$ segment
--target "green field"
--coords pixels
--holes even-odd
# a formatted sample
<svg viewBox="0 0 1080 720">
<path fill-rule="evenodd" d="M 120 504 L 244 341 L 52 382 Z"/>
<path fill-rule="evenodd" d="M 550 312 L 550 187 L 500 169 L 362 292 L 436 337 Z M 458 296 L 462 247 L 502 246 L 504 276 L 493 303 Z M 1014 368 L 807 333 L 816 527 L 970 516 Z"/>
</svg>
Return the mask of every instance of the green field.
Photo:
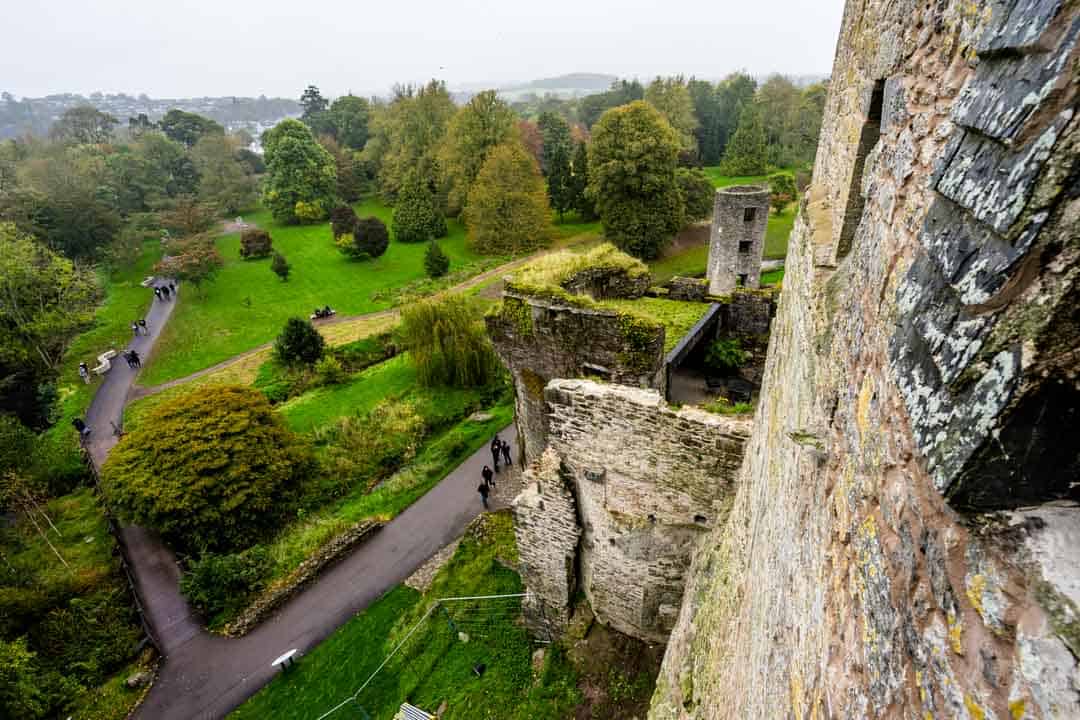
<svg viewBox="0 0 1080 720">
<path fill-rule="evenodd" d="M 519 719 L 570 717 L 580 699 L 575 672 L 558 646 L 549 649 L 542 671 L 534 677 L 531 662 L 534 646 L 517 620 L 516 601 L 450 605 L 449 617 L 457 620 L 453 627 L 441 611 L 422 623 L 412 637 L 347 708 L 334 717 L 366 717 L 389 720 L 404 700 L 431 712 L 446 704 L 443 720 L 496 718 Z M 519 575 L 511 568 L 517 561 L 511 517 L 507 512 L 486 514 L 481 524 L 471 526 L 450 562 L 440 570 L 429 590 L 423 595 L 402 585 L 392 590 L 304 657 L 291 671 L 282 674 L 230 715 L 232 719 L 261 718 L 299 719 L 316 717 L 352 695 L 427 611 L 436 598 L 519 593 L 522 587 Z M 472 671 L 477 663 L 486 665 L 481 677 Z M 469 633 L 468 643 L 459 640 L 458 629 Z"/>
<path fill-rule="evenodd" d="M 389 307 L 392 290 L 425 277 L 423 262 L 426 245 L 392 242 L 385 255 L 371 261 L 354 261 L 341 254 L 333 243 L 328 224 L 304 226 L 281 226 L 274 222 L 266 210 L 245 218 L 271 232 L 274 247 L 293 265 L 289 281 L 282 282 L 269 270 L 270 259 L 242 260 L 239 256 L 239 234 L 223 236 L 217 243 L 226 263 L 217 277 L 200 292 L 191 287 L 181 288 L 182 301 L 174 312 L 139 380 L 146 387 L 189 374 L 273 339 L 290 316 L 307 317 L 316 306 L 330 305 L 341 315 L 366 313 Z M 483 259 L 466 248 L 464 228 L 451 219 L 449 236 L 439 242 L 451 260 L 452 271 Z M 370 199 L 357 206 L 358 215 L 375 215 L 389 224 L 391 209 Z"/>
<path fill-rule="evenodd" d="M 767 175 L 751 176 L 731 176 L 722 174 L 719 166 L 711 166 L 701 168 L 713 183 L 714 187 L 721 188 L 736 185 L 742 185 L 765 184 Z"/>
</svg>

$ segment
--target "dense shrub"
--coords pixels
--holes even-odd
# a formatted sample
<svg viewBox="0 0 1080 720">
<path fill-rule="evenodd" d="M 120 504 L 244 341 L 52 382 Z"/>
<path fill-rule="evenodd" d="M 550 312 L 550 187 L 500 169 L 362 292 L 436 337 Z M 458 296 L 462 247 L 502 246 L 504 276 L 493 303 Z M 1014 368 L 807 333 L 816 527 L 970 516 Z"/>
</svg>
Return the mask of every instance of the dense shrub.
<svg viewBox="0 0 1080 720">
<path fill-rule="evenodd" d="M 0 641 L 0 716 L 7 718 L 21 718 L 27 720 L 33 720 L 44 717 L 51 705 L 43 689 L 47 684 L 37 663 L 36 655 L 28 649 L 25 636 L 10 642 Z"/>
<path fill-rule="evenodd" d="M 335 240 L 341 237 L 352 233 L 358 218 L 354 210 L 349 205 L 339 205 L 333 209 L 330 214 L 330 218 L 332 233 Z"/>
<path fill-rule="evenodd" d="M 698 168 L 690 169 L 681 167 L 676 169 L 676 177 L 684 202 L 686 219 L 691 222 L 703 220 L 710 217 L 713 213 L 716 191 L 712 183 L 702 170 Z"/>
<path fill-rule="evenodd" d="M 269 232 L 256 228 L 244 229 L 241 235 L 240 242 L 240 253 L 241 257 L 247 259 L 268 257 L 272 251 L 272 240 Z"/>
<path fill-rule="evenodd" d="M 331 355 L 325 356 L 316 363 L 314 370 L 316 381 L 319 385 L 328 385 L 341 383 L 348 377 L 340 361 L 335 357 Z"/>
<path fill-rule="evenodd" d="M 397 241 L 407 243 L 425 242 L 435 238 L 447 236 L 446 220 L 428 180 L 419 172 L 413 171 L 408 174 L 395 204 L 392 221 L 393 232 Z"/>
<path fill-rule="evenodd" d="M 397 400 L 386 400 L 376 405 L 368 414 L 343 418 L 319 439 L 328 445 L 324 467 L 330 477 L 336 478 L 342 489 L 349 487 L 358 482 L 365 482 L 370 487 L 391 474 L 414 458 L 427 429 L 427 421 L 412 402 Z"/>
<path fill-rule="evenodd" d="M 291 271 L 291 266 L 283 255 L 279 252 L 274 252 L 271 267 L 272 272 L 278 276 L 283 281 L 287 281 Z"/>
<path fill-rule="evenodd" d="M 714 371 L 726 374 L 733 373 L 746 363 L 750 355 L 742 349 L 741 344 L 738 338 L 723 338 L 715 340 L 709 347 L 705 359 L 706 366 Z"/>
<path fill-rule="evenodd" d="M 425 253 L 424 264 L 427 275 L 432 278 L 436 278 L 444 276 L 449 270 L 450 264 L 450 259 L 443 251 L 436 241 L 432 241 L 427 249 Z"/>
<path fill-rule="evenodd" d="M 427 386 L 446 385 L 460 387 L 480 386 L 491 382 L 497 375 L 501 366 L 488 339 L 478 308 L 467 299 L 457 294 L 438 299 L 421 301 L 404 309 L 402 316 L 401 337 L 417 370 L 419 382 Z"/>
<path fill-rule="evenodd" d="M 233 386 L 204 387 L 155 409 L 139 428 L 125 436 L 111 453 L 102 473 L 102 486 L 106 499 L 124 520 L 155 528 L 181 550 L 228 550 L 250 545 L 275 526 L 292 503 L 298 481 L 310 469 L 310 452 L 285 425 L 259 391 Z"/>
<path fill-rule="evenodd" d="M 782 212 L 785 207 L 795 199 L 796 191 L 795 181 L 791 175 L 787 173 L 780 172 L 768 176 L 767 181 L 769 185 L 770 193 L 770 205 L 777 213 Z"/>
<path fill-rule="evenodd" d="M 535 160 L 518 141 L 510 141 L 491 149 L 470 190 L 464 215 L 468 229 L 469 246 L 481 254 L 514 254 L 545 246 L 550 238 L 550 222 L 551 214 L 543 177 Z"/>
<path fill-rule="evenodd" d="M 284 364 L 289 365 L 303 364 L 312 365 L 322 357 L 325 351 L 325 340 L 312 325 L 310 321 L 302 318 L 295 317 L 288 320 L 282 332 L 275 341 L 274 348 L 275 357 Z"/>
<path fill-rule="evenodd" d="M 376 217 L 364 217 L 357 220 L 350 234 L 339 237 L 337 241 L 338 246 L 345 254 L 357 259 L 374 259 L 384 254 L 389 245 L 389 233 L 384 223 Z"/>
<path fill-rule="evenodd" d="M 227 554 L 206 553 L 193 563 L 181 579 L 180 588 L 185 597 L 208 619 L 224 611 L 235 612 L 246 605 L 247 598 L 263 589 L 271 566 L 271 556 L 264 546 L 256 545 L 239 553 Z"/>
</svg>

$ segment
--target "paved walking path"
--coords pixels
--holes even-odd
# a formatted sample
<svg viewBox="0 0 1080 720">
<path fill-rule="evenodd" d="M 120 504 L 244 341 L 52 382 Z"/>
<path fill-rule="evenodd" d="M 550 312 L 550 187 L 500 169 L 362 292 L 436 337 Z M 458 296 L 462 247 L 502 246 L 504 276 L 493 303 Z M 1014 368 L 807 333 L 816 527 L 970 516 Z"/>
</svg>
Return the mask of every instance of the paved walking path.
<svg viewBox="0 0 1080 720">
<path fill-rule="evenodd" d="M 208 634 L 179 591 L 180 572 L 174 555 L 154 532 L 134 525 L 121 530 L 132 563 L 136 586 L 145 608 L 147 619 L 165 655 L 159 676 L 133 717 L 139 720 L 182 720 L 223 717 L 274 677 L 270 662 L 285 651 L 296 648 L 304 654 L 351 617 L 414 572 L 437 550 L 458 537 L 483 508 L 476 490 L 483 465 L 490 461 L 490 451 L 485 446 L 454 470 L 443 481 L 282 607 L 276 614 L 242 639 L 230 639 Z M 86 416 L 92 432 L 87 444 L 92 459 L 99 468 L 119 439 L 111 432 L 110 420 L 120 426 L 126 400 L 138 375 L 119 356 L 99 387 Z M 146 358 L 179 298 L 169 301 L 155 299 L 146 317 L 149 335 L 134 338 L 128 347 Z M 504 272 L 511 267 L 502 266 L 486 275 Z M 510 427 L 501 432 L 506 440 L 512 436 Z"/>
</svg>

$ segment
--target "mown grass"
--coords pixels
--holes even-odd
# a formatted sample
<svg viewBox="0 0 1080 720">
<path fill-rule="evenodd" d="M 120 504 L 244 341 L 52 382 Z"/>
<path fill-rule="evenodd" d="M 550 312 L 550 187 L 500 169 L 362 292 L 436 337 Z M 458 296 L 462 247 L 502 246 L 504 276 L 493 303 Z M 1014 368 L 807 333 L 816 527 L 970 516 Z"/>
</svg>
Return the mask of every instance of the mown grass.
<svg viewBox="0 0 1080 720">
<path fill-rule="evenodd" d="M 774 285 L 782 282 L 785 271 L 782 267 L 777 269 L 762 273 L 760 281 L 762 286 L 769 285 Z"/>
<path fill-rule="evenodd" d="M 754 185 L 765 184 L 767 175 L 747 176 L 736 176 L 724 175 L 719 166 L 709 166 L 701 168 L 716 188 L 727 187 L 737 185 Z"/>
<path fill-rule="evenodd" d="M 433 613 L 347 709 L 356 717 L 360 707 L 372 718 L 389 720 L 405 700 L 432 713 L 445 702 L 443 720 L 499 718 L 520 719 L 570 717 L 580 699 L 575 674 L 558 645 L 548 652 L 543 670 L 534 681 L 531 665 L 532 644 L 517 619 L 516 603 L 447 604 L 448 615 L 458 623 L 451 627 L 443 610 Z M 350 621 L 300 661 L 292 671 L 279 676 L 229 717 L 236 718 L 308 718 L 318 716 L 355 692 L 438 598 L 518 593 L 523 588 L 519 575 L 505 565 L 516 560 L 511 516 L 506 512 L 483 515 L 483 521 L 471 526 L 450 562 L 438 573 L 430 589 L 424 595 L 400 585 Z M 468 643 L 459 640 L 458 629 L 469 633 Z M 484 673 L 478 676 L 472 668 L 484 664 Z"/>
<path fill-rule="evenodd" d="M 153 385 L 197 371 L 273 339 L 290 316 L 307 317 L 315 306 L 331 305 L 339 314 L 350 315 L 370 312 L 391 306 L 395 289 L 426 277 L 422 261 L 427 245 L 392 242 L 384 255 L 374 260 L 354 261 L 339 253 L 332 240 L 329 225 L 283 226 L 275 223 L 265 209 L 245 218 L 271 232 L 274 249 L 282 253 L 293 267 L 288 282 L 282 282 L 269 270 L 270 259 L 242 260 L 239 256 L 239 234 L 224 235 L 216 242 L 226 263 L 216 278 L 199 291 L 191 287 L 181 287 L 181 299 L 143 372 L 142 383 Z M 451 271 L 483 260 L 466 246 L 464 227 L 451 219 L 449 236 L 438 241 L 451 260 Z M 389 224 L 393 209 L 368 199 L 355 207 L 360 215 L 375 215 Z"/>
</svg>

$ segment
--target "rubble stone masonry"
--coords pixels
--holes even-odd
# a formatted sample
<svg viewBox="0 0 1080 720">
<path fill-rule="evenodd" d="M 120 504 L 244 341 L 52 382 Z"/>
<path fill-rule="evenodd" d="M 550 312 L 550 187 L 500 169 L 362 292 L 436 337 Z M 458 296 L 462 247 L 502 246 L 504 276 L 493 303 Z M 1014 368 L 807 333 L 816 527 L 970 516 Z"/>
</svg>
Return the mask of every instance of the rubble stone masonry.
<svg viewBox="0 0 1080 720">
<path fill-rule="evenodd" d="M 1075 480 L 1080 476 L 1080 386 L 1080 139 L 1078 111 L 1080 3 L 1062 0 L 849 0 L 844 14 L 814 174 L 790 240 L 783 291 L 773 325 L 761 396 L 727 521 L 710 531 L 696 550 L 678 620 L 670 639 L 650 714 L 654 718 L 883 718 L 1040 719 L 1080 717 L 1080 518 Z"/>
</svg>

